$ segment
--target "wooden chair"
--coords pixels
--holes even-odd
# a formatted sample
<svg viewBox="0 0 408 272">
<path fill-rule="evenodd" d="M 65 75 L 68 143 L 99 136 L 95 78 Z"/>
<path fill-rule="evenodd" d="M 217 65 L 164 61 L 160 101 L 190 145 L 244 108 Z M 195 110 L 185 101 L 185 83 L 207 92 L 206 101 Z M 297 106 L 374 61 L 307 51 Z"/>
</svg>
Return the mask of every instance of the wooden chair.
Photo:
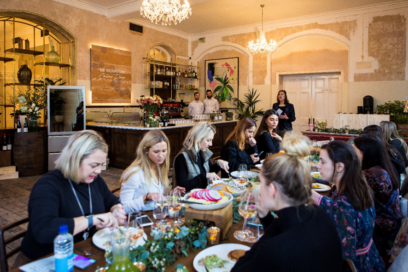
<svg viewBox="0 0 408 272">
<path fill-rule="evenodd" d="M 21 245 L 8 252 L 6 250 L 6 246 L 16 240 L 23 237 L 27 231 L 26 230 L 22 231 L 11 237 L 7 239 L 4 238 L 4 235 L 5 231 L 9 231 L 9 230 L 17 227 L 29 221 L 28 217 L 12 223 L 5 226 L 1 226 L 0 229 L 0 237 L 1 235 L 0 244 L 0 260 L 1 272 L 5 272 L 9 271 L 8 262 L 7 264 L 7 259 L 17 253 L 21 250 Z"/>
<path fill-rule="evenodd" d="M 110 191 L 113 193 L 113 194 L 119 191 L 120 191 L 121 188 L 119 187 L 117 188 L 116 188 Z"/>
<path fill-rule="evenodd" d="M 344 261 L 342 267 L 342 271 L 345 272 L 356 272 L 357 270 L 352 260 L 351 259 L 347 259 L 345 260 Z"/>
</svg>

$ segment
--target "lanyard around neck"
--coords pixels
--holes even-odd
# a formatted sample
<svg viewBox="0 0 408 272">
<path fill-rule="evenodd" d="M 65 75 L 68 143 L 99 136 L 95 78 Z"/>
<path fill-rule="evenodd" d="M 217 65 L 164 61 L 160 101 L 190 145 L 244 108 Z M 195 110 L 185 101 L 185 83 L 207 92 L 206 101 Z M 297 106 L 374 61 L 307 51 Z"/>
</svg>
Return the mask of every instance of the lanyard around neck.
<svg viewBox="0 0 408 272">
<path fill-rule="evenodd" d="M 77 201 L 83 216 L 85 216 L 85 214 L 81 204 L 77 195 L 76 191 L 73 186 L 72 182 L 69 178 L 70 185 Z M 90 214 L 93 214 L 92 201 L 91 193 L 90 184 L 88 184 L 89 197 L 90 207 Z"/>
</svg>

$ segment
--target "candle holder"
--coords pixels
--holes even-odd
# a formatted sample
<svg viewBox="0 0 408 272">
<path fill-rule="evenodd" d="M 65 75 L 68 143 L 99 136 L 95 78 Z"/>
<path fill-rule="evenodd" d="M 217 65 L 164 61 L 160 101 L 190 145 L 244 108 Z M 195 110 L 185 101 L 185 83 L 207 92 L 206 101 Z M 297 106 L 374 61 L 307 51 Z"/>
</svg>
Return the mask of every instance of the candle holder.
<svg viewBox="0 0 408 272">
<path fill-rule="evenodd" d="M 207 240 L 210 245 L 215 245 L 219 244 L 220 238 L 220 228 L 216 227 L 211 227 L 207 229 L 208 236 Z"/>
<path fill-rule="evenodd" d="M 141 272 L 145 272 L 146 270 L 146 264 L 142 262 L 135 262 L 133 263 L 140 271 Z"/>
</svg>

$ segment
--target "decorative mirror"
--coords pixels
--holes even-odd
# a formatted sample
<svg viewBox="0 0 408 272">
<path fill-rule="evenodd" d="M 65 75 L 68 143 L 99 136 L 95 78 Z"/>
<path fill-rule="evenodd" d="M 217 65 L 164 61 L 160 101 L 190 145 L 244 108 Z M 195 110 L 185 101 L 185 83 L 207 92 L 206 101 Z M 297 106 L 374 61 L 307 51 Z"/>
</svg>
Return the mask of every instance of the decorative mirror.
<svg viewBox="0 0 408 272">
<path fill-rule="evenodd" d="M 48 130 L 48 135 L 63 135 L 72 134 L 78 131 L 86 129 L 86 121 L 85 86 L 55 86 L 49 85 L 47 89 L 47 94 Z"/>
</svg>

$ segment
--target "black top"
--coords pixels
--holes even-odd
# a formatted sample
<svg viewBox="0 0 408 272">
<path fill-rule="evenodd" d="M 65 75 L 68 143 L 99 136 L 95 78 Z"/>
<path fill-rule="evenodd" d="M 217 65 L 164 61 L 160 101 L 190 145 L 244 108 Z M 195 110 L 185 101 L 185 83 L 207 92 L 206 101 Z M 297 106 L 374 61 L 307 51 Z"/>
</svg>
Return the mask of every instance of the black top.
<svg viewBox="0 0 408 272">
<path fill-rule="evenodd" d="M 247 170 L 249 170 L 255 166 L 250 156 L 251 155 L 258 152 L 257 146 L 252 147 L 250 146 L 243 150 L 239 150 L 238 144 L 234 141 L 229 140 L 222 148 L 221 151 L 221 159 L 229 162 L 229 172 L 237 171 L 240 164 L 247 164 Z M 225 171 L 221 169 L 222 173 L 222 177 L 227 178 L 228 174 Z"/>
<path fill-rule="evenodd" d="M 197 188 L 204 189 L 209 185 L 207 183 L 206 172 L 204 168 L 204 162 L 205 162 L 199 152 L 197 155 L 197 164 L 200 169 L 200 174 L 192 179 L 188 180 L 188 170 L 186 160 L 184 155 L 180 154 L 176 157 L 175 162 L 175 167 L 174 171 L 176 172 L 176 182 L 177 186 L 180 186 L 185 188 L 187 192 Z M 213 164 L 209 159 L 210 172 L 218 173 L 220 171 L 220 167 L 216 164 Z"/>
<path fill-rule="evenodd" d="M 278 127 L 280 131 L 284 131 L 284 130 L 288 131 L 292 131 L 293 130 L 292 126 L 292 122 L 293 122 L 296 120 L 294 107 L 293 104 L 289 103 L 285 105 L 285 109 L 284 112 L 288 117 L 290 119 L 279 119 Z M 280 108 L 278 103 L 274 103 L 273 106 L 273 108 L 275 111 L 279 109 Z"/>
<path fill-rule="evenodd" d="M 59 226 L 66 224 L 68 227 L 68 232 L 72 234 L 74 230 L 74 218 L 79 217 L 83 215 L 70 185 L 68 179 L 64 178 L 62 174 L 59 170 L 54 170 L 44 175 L 37 181 L 33 187 L 30 195 L 28 207 L 29 221 L 27 232 L 22 242 L 21 248 L 23 253 L 29 258 L 33 260 L 37 259 L 49 254 L 53 253 L 53 242 L 55 238 L 59 233 Z M 93 214 L 99 214 L 109 212 L 112 206 L 119 203 L 118 198 L 111 193 L 103 179 L 98 175 L 90 185 L 93 210 Z M 86 215 L 90 214 L 90 206 L 89 199 L 88 184 L 72 182 L 78 196 L 79 200 Z M 83 240 L 83 232 L 74 236 L 74 243 L 78 242 Z M 90 236 L 97 232 L 94 226 L 90 231 Z"/>
<path fill-rule="evenodd" d="M 264 235 L 252 247 L 244 256 L 240 258 L 231 271 L 231 272 L 266 271 L 282 271 L 289 272 L 293 271 L 304 272 L 323 272 L 332 271 L 330 272 L 342 271 L 342 250 L 340 240 L 336 230 L 335 226 L 329 216 L 320 208 L 315 205 L 303 206 L 297 207 L 291 207 L 282 209 L 276 213 L 278 217 L 276 219 L 270 214 L 261 220 L 265 230 Z"/>
<path fill-rule="evenodd" d="M 278 108 L 282 110 L 282 114 L 285 114 L 286 110 L 285 112 L 286 108 L 285 106 L 278 106 L 280 107 Z"/>
<path fill-rule="evenodd" d="M 259 152 L 263 151 L 265 152 L 261 155 L 261 159 L 265 159 L 266 153 L 274 153 L 272 154 L 278 153 L 281 149 L 281 141 L 280 141 L 273 137 L 271 135 L 269 132 L 265 131 L 260 135 L 256 138 L 258 150 Z"/>
<path fill-rule="evenodd" d="M 406 153 L 403 147 L 401 142 L 399 140 L 395 139 L 388 142 L 400 153 L 400 154 L 403 159 L 403 160 L 405 167 L 408 167 L 408 161 Z"/>
</svg>

